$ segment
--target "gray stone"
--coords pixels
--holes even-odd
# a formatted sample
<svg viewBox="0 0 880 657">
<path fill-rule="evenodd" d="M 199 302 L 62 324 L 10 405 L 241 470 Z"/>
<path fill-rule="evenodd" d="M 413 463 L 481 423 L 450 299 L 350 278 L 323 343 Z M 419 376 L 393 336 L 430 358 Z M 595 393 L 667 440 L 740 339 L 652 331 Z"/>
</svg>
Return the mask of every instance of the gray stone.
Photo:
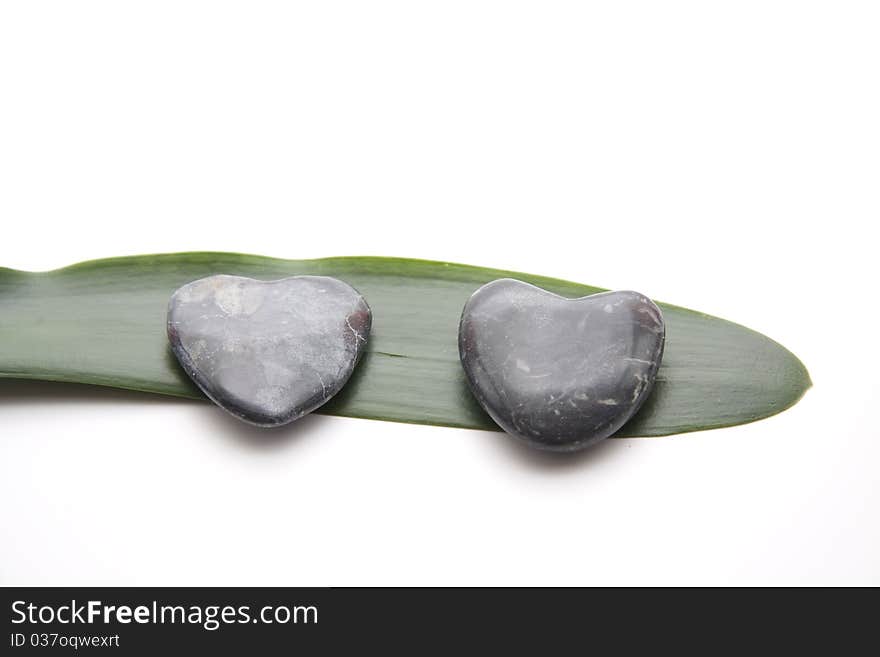
<svg viewBox="0 0 880 657">
<path fill-rule="evenodd" d="M 502 279 L 491 282 L 475 292 L 464 307 L 459 330 L 459 353 L 470 387 L 480 404 L 503 430 L 537 448 L 568 452 L 591 445 L 615 433 L 639 409 L 651 390 L 662 356 L 665 332 L 661 311 L 650 299 L 636 292 L 624 291 L 603 293 L 570 300 L 518 280 Z"/>
<path fill-rule="evenodd" d="M 324 404 L 340 390 L 349 378 L 366 345 L 371 326 L 371 310 L 359 293 L 344 282 L 333 278 L 317 276 L 299 276 L 272 281 L 260 281 L 238 276 L 216 275 L 186 284 L 174 293 L 168 306 L 167 331 L 173 352 L 185 371 L 209 398 L 238 418 L 258 426 L 274 426 L 291 422 Z"/>
</svg>

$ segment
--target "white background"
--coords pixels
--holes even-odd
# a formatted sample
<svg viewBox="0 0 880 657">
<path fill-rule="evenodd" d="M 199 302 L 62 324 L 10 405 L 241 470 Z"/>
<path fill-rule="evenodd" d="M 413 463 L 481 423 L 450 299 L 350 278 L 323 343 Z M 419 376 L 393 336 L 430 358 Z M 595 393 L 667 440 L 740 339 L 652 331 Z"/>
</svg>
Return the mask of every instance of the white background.
<svg viewBox="0 0 880 657">
<path fill-rule="evenodd" d="M 880 465 L 876 222 L 880 216 L 880 16 L 873 2 L 497 3 L 438 3 L 8 2 L 0 7 L 0 265 L 41 271 L 96 257 L 185 250 L 228 250 L 294 258 L 367 254 L 432 258 L 543 274 L 614 288 L 628 288 L 744 323 L 784 343 L 806 363 L 816 384 L 793 410 L 754 425 L 660 439 L 614 440 L 571 458 L 533 453 L 500 434 L 313 416 L 270 436 L 236 422 L 211 405 L 59 385 L 0 381 L 0 582 L 7 584 L 202 584 L 305 585 L 415 584 L 880 584 Z"/>
</svg>

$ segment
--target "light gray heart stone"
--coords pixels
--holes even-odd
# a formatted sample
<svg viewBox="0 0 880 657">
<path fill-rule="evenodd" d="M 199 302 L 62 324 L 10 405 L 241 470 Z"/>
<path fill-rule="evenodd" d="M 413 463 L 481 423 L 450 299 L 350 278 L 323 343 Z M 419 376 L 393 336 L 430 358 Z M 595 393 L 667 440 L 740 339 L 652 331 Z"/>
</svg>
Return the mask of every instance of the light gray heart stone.
<svg viewBox="0 0 880 657">
<path fill-rule="evenodd" d="M 483 408 L 503 430 L 537 448 L 568 452 L 591 445 L 615 433 L 637 412 L 650 393 L 661 361 L 665 338 L 665 327 L 660 309 L 644 295 L 630 291 L 608 292 L 570 300 L 518 280 L 503 279 L 491 282 L 475 292 L 464 307 L 459 330 L 459 354 L 470 388 Z"/>
<path fill-rule="evenodd" d="M 293 421 L 316 409 L 333 397 L 347 382 L 365 348 L 371 328 L 371 311 L 362 296 L 348 284 L 334 278 L 318 276 L 298 276 L 272 281 L 261 281 L 239 276 L 215 275 L 189 283 L 176 290 L 168 304 L 167 333 L 173 352 L 185 371 L 205 394 L 221 407 L 242 420 L 260 426 L 277 426 Z"/>
</svg>

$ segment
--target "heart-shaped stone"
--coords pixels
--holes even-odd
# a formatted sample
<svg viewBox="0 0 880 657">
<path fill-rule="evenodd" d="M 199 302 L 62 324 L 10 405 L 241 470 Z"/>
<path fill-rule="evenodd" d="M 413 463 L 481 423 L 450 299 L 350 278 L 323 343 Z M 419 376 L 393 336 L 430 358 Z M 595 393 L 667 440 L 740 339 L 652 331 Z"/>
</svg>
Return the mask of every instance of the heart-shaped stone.
<svg viewBox="0 0 880 657">
<path fill-rule="evenodd" d="M 208 397 L 238 418 L 259 426 L 276 426 L 295 420 L 324 404 L 339 391 L 350 377 L 365 347 L 371 327 L 371 311 L 362 296 L 346 283 L 333 278 L 318 276 L 298 276 L 272 281 L 262 281 L 238 276 L 216 275 L 186 284 L 174 293 L 168 306 L 167 331 L 173 352 L 186 372 Z"/>
<path fill-rule="evenodd" d="M 475 292 L 464 307 L 459 330 L 459 354 L 471 389 L 484 410 L 506 431 L 535 447 L 560 451 L 575 451 L 610 436 L 635 414 L 651 390 L 663 354 L 665 329 L 661 311 L 650 299 L 636 292 L 626 291 L 602 293 L 571 300 L 518 280 L 502 279 L 491 282 Z"/>
</svg>

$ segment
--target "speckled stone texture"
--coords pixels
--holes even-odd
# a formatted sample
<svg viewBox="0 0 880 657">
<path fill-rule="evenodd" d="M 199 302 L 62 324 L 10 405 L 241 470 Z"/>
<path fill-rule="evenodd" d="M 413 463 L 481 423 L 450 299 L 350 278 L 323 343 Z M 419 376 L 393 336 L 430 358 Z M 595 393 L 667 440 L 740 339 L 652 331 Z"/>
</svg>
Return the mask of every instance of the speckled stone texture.
<svg viewBox="0 0 880 657">
<path fill-rule="evenodd" d="M 167 331 L 172 350 L 185 371 L 209 398 L 238 418 L 258 426 L 277 426 L 293 421 L 319 407 L 335 395 L 348 380 L 365 348 L 371 328 L 371 310 L 359 293 L 344 282 L 333 278 L 317 276 L 300 276 L 271 281 L 260 281 L 238 276 L 216 275 L 186 284 L 174 293 L 168 306 Z"/>
<path fill-rule="evenodd" d="M 487 413 L 507 432 L 534 447 L 558 451 L 575 451 L 612 435 L 634 415 L 650 393 L 663 354 L 665 331 L 661 310 L 649 298 L 632 291 L 608 292 L 571 300 L 517 280 L 503 279 L 491 282 L 475 292 L 464 307 L 459 330 L 459 353 L 471 390 Z"/>
</svg>

